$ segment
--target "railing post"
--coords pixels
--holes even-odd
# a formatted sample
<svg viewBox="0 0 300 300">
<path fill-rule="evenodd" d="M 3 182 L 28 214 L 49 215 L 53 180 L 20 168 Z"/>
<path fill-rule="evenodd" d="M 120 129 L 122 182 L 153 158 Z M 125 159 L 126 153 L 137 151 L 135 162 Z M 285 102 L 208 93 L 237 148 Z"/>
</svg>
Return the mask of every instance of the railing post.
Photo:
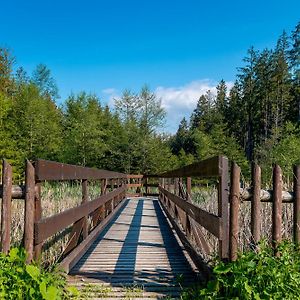
<svg viewBox="0 0 300 300">
<path fill-rule="evenodd" d="M 33 166 L 30 161 L 26 160 L 25 185 L 25 193 L 26 191 L 25 200 L 25 211 L 24 234 L 24 246 L 27 253 L 27 257 L 26 261 L 27 263 L 31 262 L 33 258 L 34 236 L 34 231 L 35 209 L 35 171 Z"/>
<path fill-rule="evenodd" d="M 187 191 L 186 189 L 187 195 L 187 200 L 191 195 L 192 184 L 191 181 L 191 177 L 187 177 L 186 181 L 187 179 L 186 183 Z"/>
<path fill-rule="evenodd" d="M 87 179 L 83 179 L 82 182 L 82 204 L 88 202 L 88 181 Z M 86 216 L 84 217 L 83 226 L 82 232 L 83 234 L 83 239 L 85 239 L 88 235 L 88 216 Z"/>
<path fill-rule="evenodd" d="M 230 218 L 229 241 L 229 257 L 231 261 L 235 261 L 237 259 L 238 245 L 238 240 L 239 224 L 238 222 L 239 218 L 240 192 L 240 169 L 237 164 L 233 161 L 231 168 L 231 179 L 230 184 L 231 182 L 230 191 Z"/>
<path fill-rule="evenodd" d="M 277 251 L 276 250 L 277 245 L 281 242 L 281 235 L 282 213 L 282 174 L 281 169 L 279 165 L 275 165 L 273 171 L 273 197 L 272 218 L 272 238 L 273 246 L 275 250 L 275 255 L 277 256 L 279 255 Z"/>
<path fill-rule="evenodd" d="M 222 220 L 222 236 L 219 240 L 219 254 L 221 259 L 229 259 L 229 222 L 228 199 L 228 158 L 221 156 L 219 158 L 219 168 L 221 171 L 221 175 L 219 179 L 218 192 L 218 215 Z"/>
<path fill-rule="evenodd" d="M 146 175 L 144 178 L 145 193 L 146 195 L 144 196 L 148 196 L 149 192 L 148 182 L 148 178 Z"/>
<path fill-rule="evenodd" d="M 251 203 L 251 222 L 252 246 L 255 248 L 260 239 L 261 229 L 261 202 L 260 198 L 261 184 L 261 167 L 254 163 L 252 165 L 252 187 L 253 187 Z"/>
<path fill-rule="evenodd" d="M 8 162 L 4 160 L 3 159 L 2 171 L 3 191 L 2 198 L 1 221 L 1 251 L 7 254 L 10 249 L 10 245 L 11 223 L 11 211 L 12 189 L 12 168 Z"/>
<path fill-rule="evenodd" d="M 42 216 L 42 212 L 41 197 L 41 184 L 39 181 L 35 186 L 35 219 L 34 217 L 35 223 L 36 223 L 41 220 Z M 41 244 L 34 245 L 34 259 L 37 260 L 39 259 L 41 254 L 43 243 L 39 243 Z"/>
<path fill-rule="evenodd" d="M 294 241 L 297 245 L 298 244 L 300 243 L 300 166 L 295 166 L 294 169 L 294 210 L 293 214 L 294 220 L 293 229 Z"/>
</svg>

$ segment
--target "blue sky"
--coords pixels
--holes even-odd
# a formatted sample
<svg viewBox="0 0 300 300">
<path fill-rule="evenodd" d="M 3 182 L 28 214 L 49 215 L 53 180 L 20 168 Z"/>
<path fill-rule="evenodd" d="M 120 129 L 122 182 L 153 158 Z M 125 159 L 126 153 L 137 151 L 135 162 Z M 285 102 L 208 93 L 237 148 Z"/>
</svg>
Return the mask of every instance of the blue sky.
<svg viewBox="0 0 300 300">
<path fill-rule="evenodd" d="M 38 63 L 44 63 L 50 68 L 59 88 L 62 101 L 71 93 L 83 90 L 98 94 L 102 103 L 112 103 L 112 98 L 118 96 L 126 88 L 138 91 L 145 82 L 160 96 L 168 113 L 165 131 L 174 132 L 181 118 L 190 114 L 199 96 L 209 88 L 213 90 L 216 83 L 222 78 L 230 84 L 235 78 L 236 68 L 242 65 L 242 59 L 251 45 L 258 49 L 274 46 L 278 37 L 284 29 L 289 33 L 300 19 L 300 1 L 256 1 L 175 1 L 142 1 L 119 0 L 105 1 L 96 0 L 76 1 L 29 1 L 1 1 L 0 9 L 0 45 L 11 48 L 17 59 L 17 65 L 22 66 L 30 73 Z"/>
</svg>

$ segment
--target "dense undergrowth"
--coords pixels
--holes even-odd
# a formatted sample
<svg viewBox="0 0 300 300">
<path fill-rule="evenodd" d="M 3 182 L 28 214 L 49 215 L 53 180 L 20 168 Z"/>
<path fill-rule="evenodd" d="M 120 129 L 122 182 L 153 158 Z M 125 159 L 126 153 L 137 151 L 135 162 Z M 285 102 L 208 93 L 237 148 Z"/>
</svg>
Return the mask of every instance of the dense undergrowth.
<svg viewBox="0 0 300 300">
<path fill-rule="evenodd" d="M 299 246 L 296 246 L 290 242 L 284 241 L 278 247 L 280 257 L 275 257 L 273 249 L 264 242 L 260 244 L 260 252 L 249 251 L 241 254 L 236 262 L 228 263 L 217 261 L 213 269 L 214 279 L 208 282 L 205 286 L 201 286 L 184 292 L 182 296 L 182 300 L 195 299 L 237 299 L 244 300 L 253 299 L 257 300 L 262 299 L 300 299 L 300 252 Z"/>
<path fill-rule="evenodd" d="M 73 288 L 66 288 L 66 280 L 64 274 L 58 270 L 54 268 L 50 270 L 45 270 L 36 263 L 26 265 L 26 254 L 24 250 L 20 248 L 13 248 L 8 255 L 0 253 L 0 299 L 27 300 L 31 299 L 42 300 L 46 300 L 67 299 L 76 294 L 76 290 Z"/>
</svg>

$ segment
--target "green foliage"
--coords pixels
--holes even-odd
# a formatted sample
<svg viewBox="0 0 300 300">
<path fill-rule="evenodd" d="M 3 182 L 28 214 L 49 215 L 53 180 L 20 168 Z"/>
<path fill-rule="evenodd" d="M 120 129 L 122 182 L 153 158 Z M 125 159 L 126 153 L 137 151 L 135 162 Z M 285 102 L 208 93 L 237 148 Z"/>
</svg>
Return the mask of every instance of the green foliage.
<svg viewBox="0 0 300 300">
<path fill-rule="evenodd" d="M 280 257 L 274 257 L 274 250 L 265 243 L 261 243 L 259 252 L 250 251 L 240 255 L 236 262 L 226 263 L 218 261 L 213 269 L 214 279 L 208 282 L 206 286 L 187 291 L 183 293 L 182 299 L 233 299 L 248 300 L 252 299 L 256 300 L 263 299 L 300 299 L 300 255 L 299 246 L 296 246 L 290 242 L 284 241 L 278 247 Z"/>
<path fill-rule="evenodd" d="M 77 291 L 73 288 L 69 289 L 65 289 L 65 285 L 66 283 L 64 275 L 56 270 L 48 271 L 43 270 L 39 265 L 34 263 L 32 264 L 26 265 L 26 254 L 23 249 L 15 248 L 11 248 L 9 255 L 0 254 L 0 298 L 5 300 L 6 299 L 26 299 L 45 300 L 66 299 L 70 296 L 76 295 Z"/>
</svg>

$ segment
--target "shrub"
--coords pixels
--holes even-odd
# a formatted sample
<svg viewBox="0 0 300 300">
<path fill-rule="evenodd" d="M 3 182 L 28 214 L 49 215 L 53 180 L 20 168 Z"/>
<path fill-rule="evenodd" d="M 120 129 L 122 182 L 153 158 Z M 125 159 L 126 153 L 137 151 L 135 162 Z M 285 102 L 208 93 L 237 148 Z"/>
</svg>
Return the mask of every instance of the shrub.
<svg viewBox="0 0 300 300">
<path fill-rule="evenodd" d="M 289 242 L 285 241 L 278 246 L 280 257 L 275 257 L 272 248 L 267 246 L 265 242 L 260 244 L 260 251 L 256 252 L 252 251 L 247 252 L 240 255 L 236 262 L 226 263 L 217 260 L 213 269 L 214 279 L 208 282 L 205 287 L 200 287 L 184 292 L 181 299 L 253 299 L 257 300 L 262 299 L 300 299 L 300 254 L 299 247 Z"/>
<path fill-rule="evenodd" d="M 49 271 L 43 270 L 37 263 L 27 264 L 25 263 L 26 259 L 26 253 L 23 249 L 13 248 L 8 255 L 0 254 L 0 299 L 38 299 L 51 300 L 68 298 L 73 289 L 67 290 L 65 287 L 65 277 L 62 272 L 59 272 L 56 268 Z"/>
</svg>

